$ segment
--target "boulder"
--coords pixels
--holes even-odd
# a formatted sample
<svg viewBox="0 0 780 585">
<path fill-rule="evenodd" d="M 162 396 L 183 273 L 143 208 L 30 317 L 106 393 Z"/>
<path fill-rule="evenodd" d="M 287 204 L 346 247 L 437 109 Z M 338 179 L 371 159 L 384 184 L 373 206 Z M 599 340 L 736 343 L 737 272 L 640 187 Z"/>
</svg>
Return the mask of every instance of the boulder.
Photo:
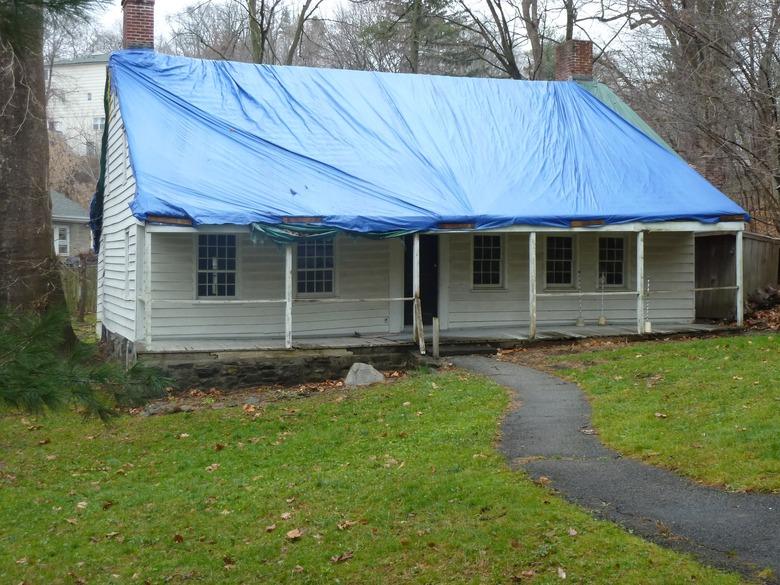
<svg viewBox="0 0 780 585">
<path fill-rule="evenodd" d="M 365 386 L 377 383 L 381 383 L 385 381 L 384 375 L 372 366 L 364 363 L 356 362 L 351 367 L 344 381 L 346 387 L 352 387 Z"/>
</svg>

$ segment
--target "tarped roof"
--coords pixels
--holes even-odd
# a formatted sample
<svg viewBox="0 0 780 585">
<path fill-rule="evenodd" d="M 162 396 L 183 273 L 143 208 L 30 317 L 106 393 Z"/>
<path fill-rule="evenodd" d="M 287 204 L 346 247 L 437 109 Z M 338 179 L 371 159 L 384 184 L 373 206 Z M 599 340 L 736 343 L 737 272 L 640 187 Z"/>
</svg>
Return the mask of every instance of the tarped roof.
<svg viewBox="0 0 780 585">
<path fill-rule="evenodd" d="M 115 52 L 109 62 L 112 90 L 118 94 L 138 190 L 131 209 L 140 220 L 152 215 L 192 218 L 195 224 L 279 224 L 284 217 L 322 217 L 321 225 L 359 232 L 433 229 L 440 223 L 474 223 L 479 230 L 519 224 L 566 226 L 575 219 L 602 219 L 609 223 L 690 219 L 709 223 L 744 211 L 673 154 L 662 147 L 574 82 L 533 82 L 258 65 L 167 56 L 148 51 Z"/>
</svg>

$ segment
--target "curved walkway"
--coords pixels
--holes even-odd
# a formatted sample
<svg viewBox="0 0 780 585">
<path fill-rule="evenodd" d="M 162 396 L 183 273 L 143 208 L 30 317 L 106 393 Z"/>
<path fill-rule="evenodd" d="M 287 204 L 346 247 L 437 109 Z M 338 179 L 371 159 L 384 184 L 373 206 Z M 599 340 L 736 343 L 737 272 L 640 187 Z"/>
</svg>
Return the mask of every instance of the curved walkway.
<svg viewBox="0 0 780 585">
<path fill-rule="evenodd" d="M 507 414 L 502 424 L 501 449 L 512 465 L 522 465 L 531 477 L 547 476 L 552 486 L 568 499 L 661 544 L 693 553 L 707 563 L 751 573 L 770 567 L 774 572 L 774 579 L 780 579 L 780 495 L 731 493 L 695 484 L 668 471 L 625 458 L 602 445 L 597 436 L 582 431 L 590 428 L 590 407 L 581 390 L 575 385 L 535 370 L 485 357 L 467 356 L 452 359 L 455 365 L 486 376 L 516 391 L 521 406 Z"/>
</svg>

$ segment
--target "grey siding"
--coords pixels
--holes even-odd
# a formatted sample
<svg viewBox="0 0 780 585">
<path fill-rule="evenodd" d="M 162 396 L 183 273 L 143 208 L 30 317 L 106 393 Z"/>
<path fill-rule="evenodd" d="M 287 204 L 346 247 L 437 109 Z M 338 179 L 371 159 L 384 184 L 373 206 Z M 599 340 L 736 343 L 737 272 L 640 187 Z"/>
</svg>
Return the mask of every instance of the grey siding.
<svg viewBox="0 0 780 585">
<path fill-rule="evenodd" d="M 480 289 L 472 286 L 472 235 L 448 235 L 442 239 L 444 273 L 440 286 L 442 290 L 440 294 L 443 327 L 450 328 L 489 326 L 528 326 L 528 234 L 504 234 L 505 265 L 504 270 L 504 287 L 495 289 Z M 693 233 L 649 233 L 645 239 L 645 273 L 651 284 L 649 315 L 651 320 L 659 322 L 691 322 L 694 318 L 693 295 Z M 610 323 L 636 323 L 636 236 L 632 233 L 580 233 L 575 233 L 575 271 L 579 272 L 583 291 L 598 291 L 598 237 L 603 236 L 623 236 L 626 243 L 625 286 L 604 288 L 610 292 L 625 292 L 625 296 L 604 296 L 604 313 Z M 539 325 L 570 325 L 577 322 L 580 298 L 569 296 L 554 298 L 541 296 L 537 300 L 537 321 Z M 548 287 L 545 281 L 546 237 L 572 234 L 538 233 L 537 238 L 537 293 L 574 292 L 577 287 L 562 288 Z M 601 296 L 582 298 L 582 314 L 587 323 L 595 323 L 601 313 Z"/>
<path fill-rule="evenodd" d="M 154 344 L 165 338 L 218 338 L 282 336 L 284 332 L 284 304 L 222 303 L 205 304 L 196 302 L 196 234 L 155 233 L 152 237 L 152 337 Z M 398 284 L 391 280 L 391 273 L 402 272 L 402 255 L 395 249 L 402 245 L 400 241 L 382 241 L 342 237 L 336 239 L 335 253 L 336 271 L 336 298 L 385 298 L 402 295 L 393 289 Z M 293 313 L 293 335 L 343 335 L 397 331 L 401 328 L 392 302 L 377 302 L 333 303 L 295 302 Z M 284 299 L 284 248 L 273 244 L 254 245 L 247 234 L 240 234 L 238 240 L 237 300 Z"/>
<path fill-rule="evenodd" d="M 108 330 L 131 340 L 136 340 L 136 320 L 138 292 L 136 288 L 137 274 L 136 252 L 139 238 L 139 222 L 132 216 L 129 206 L 135 193 L 135 181 L 132 174 L 123 124 L 116 99 L 112 97 L 109 123 L 109 135 L 106 155 L 107 159 L 102 241 L 98 269 L 98 318 Z"/>
</svg>

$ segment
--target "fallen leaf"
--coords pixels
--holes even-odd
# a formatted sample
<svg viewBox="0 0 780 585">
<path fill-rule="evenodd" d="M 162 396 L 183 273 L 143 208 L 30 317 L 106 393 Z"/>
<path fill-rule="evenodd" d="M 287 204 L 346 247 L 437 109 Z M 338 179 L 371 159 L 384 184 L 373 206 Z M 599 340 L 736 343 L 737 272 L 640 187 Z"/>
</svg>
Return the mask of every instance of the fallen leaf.
<svg viewBox="0 0 780 585">
<path fill-rule="evenodd" d="M 558 577 L 561 579 L 566 579 L 567 577 L 566 571 L 561 567 L 558 567 L 557 570 Z"/>
<path fill-rule="evenodd" d="M 411 402 L 407 401 L 403 403 L 403 406 L 407 407 L 411 405 Z"/>
<path fill-rule="evenodd" d="M 80 510 L 83 510 L 87 508 L 88 504 L 86 501 L 81 501 L 76 504 L 76 508 Z"/>
<path fill-rule="evenodd" d="M 536 479 L 536 483 L 540 485 L 545 486 L 549 485 L 551 482 L 550 478 L 546 476 L 543 475 Z"/>
<path fill-rule="evenodd" d="M 181 439 L 188 438 L 190 435 L 187 433 L 180 433 L 177 438 Z"/>
<path fill-rule="evenodd" d="M 574 537 L 578 535 L 578 534 L 577 530 L 572 527 L 570 527 L 569 526 L 568 531 L 569 536 Z"/>
<path fill-rule="evenodd" d="M 115 539 L 120 533 L 116 531 L 112 531 L 105 534 L 105 537 L 108 539 Z"/>
<path fill-rule="evenodd" d="M 175 534 L 173 538 L 174 542 L 179 543 L 181 543 L 185 540 L 184 539 L 183 535 L 179 534 Z"/>
<path fill-rule="evenodd" d="M 269 533 L 275 530 L 276 528 L 276 524 L 272 524 L 265 527 L 265 532 Z"/>
<path fill-rule="evenodd" d="M 350 559 L 354 556 L 352 551 L 348 551 L 332 557 L 330 559 L 332 563 L 340 563 Z"/>
<path fill-rule="evenodd" d="M 655 412 L 655 417 L 661 419 L 666 419 L 668 415 L 664 413 L 659 412 Z"/>
<path fill-rule="evenodd" d="M 244 404 L 242 408 L 244 412 L 249 413 L 253 413 L 256 411 L 256 407 L 254 405 L 250 404 Z"/>
<path fill-rule="evenodd" d="M 24 565 L 28 563 L 28 559 L 25 557 L 18 559 L 15 562 L 20 565 Z"/>
<path fill-rule="evenodd" d="M 46 445 L 52 442 L 50 438 L 46 438 L 41 440 L 36 443 L 40 446 Z"/>
<path fill-rule="evenodd" d="M 302 566 L 298 565 L 297 565 L 293 568 L 293 572 L 296 573 L 300 573 L 304 572 L 304 568 Z"/>
<path fill-rule="evenodd" d="M 358 524 L 358 521 L 344 520 L 337 524 L 337 528 L 340 530 L 345 530 L 350 528 Z"/>
<path fill-rule="evenodd" d="M 280 516 L 282 520 L 289 520 L 291 517 L 291 512 L 284 512 L 286 513 L 282 513 Z"/>
<path fill-rule="evenodd" d="M 116 503 L 110 500 L 107 500 L 102 503 L 102 509 L 105 510 L 109 509 L 111 507 Z"/>
<path fill-rule="evenodd" d="M 291 530 L 286 533 L 286 538 L 289 540 L 294 541 L 299 539 L 302 537 L 303 533 L 301 530 L 296 528 L 296 529 Z"/>
<path fill-rule="evenodd" d="M 213 472 L 219 468 L 220 466 L 221 465 L 217 463 L 213 463 L 205 468 L 207 472 Z"/>
<path fill-rule="evenodd" d="M 214 448 L 217 452 L 222 450 L 226 447 L 224 446 L 226 445 L 218 443 L 216 444 L 215 444 Z"/>
<path fill-rule="evenodd" d="M 74 525 L 78 523 L 78 520 L 75 518 L 67 518 L 66 521 L 68 523 Z"/>
<path fill-rule="evenodd" d="M 223 560 L 223 567 L 228 570 L 235 568 L 236 563 L 234 559 L 232 557 L 228 556 L 224 556 L 222 560 Z"/>
</svg>

